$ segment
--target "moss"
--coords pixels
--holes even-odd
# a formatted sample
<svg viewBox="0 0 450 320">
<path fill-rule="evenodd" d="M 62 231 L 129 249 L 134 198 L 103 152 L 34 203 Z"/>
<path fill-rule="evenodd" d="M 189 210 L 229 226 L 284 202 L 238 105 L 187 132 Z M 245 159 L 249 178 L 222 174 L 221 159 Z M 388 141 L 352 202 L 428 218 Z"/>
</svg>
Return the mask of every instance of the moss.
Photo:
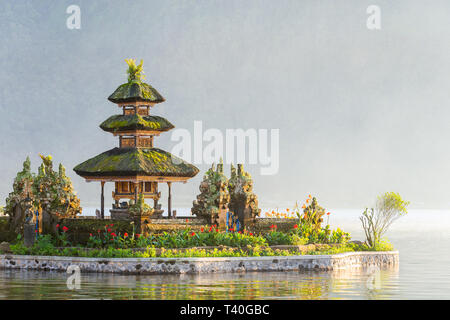
<svg viewBox="0 0 450 320">
<path fill-rule="evenodd" d="M 137 175 L 160 176 L 189 177 L 195 176 L 199 170 L 194 166 L 171 154 L 163 150 L 155 148 L 146 149 L 134 148 L 114 148 L 84 162 L 75 167 L 73 171 L 82 176 L 122 176 Z"/>
<path fill-rule="evenodd" d="M 160 103 L 166 100 L 160 95 L 158 91 L 148 84 L 140 81 L 134 81 L 127 83 L 123 84 L 116 89 L 107 99 L 112 102 L 116 103 L 138 101 L 146 101 L 154 103 Z"/>
<path fill-rule="evenodd" d="M 100 126 L 101 129 L 108 132 L 117 132 L 133 130 L 146 130 L 163 131 L 167 131 L 175 127 L 169 121 L 163 117 L 155 116 L 143 116 L 135 114 L 133 115 L 114 115 L 109 118 L 103 122 Z"/>
</svg>

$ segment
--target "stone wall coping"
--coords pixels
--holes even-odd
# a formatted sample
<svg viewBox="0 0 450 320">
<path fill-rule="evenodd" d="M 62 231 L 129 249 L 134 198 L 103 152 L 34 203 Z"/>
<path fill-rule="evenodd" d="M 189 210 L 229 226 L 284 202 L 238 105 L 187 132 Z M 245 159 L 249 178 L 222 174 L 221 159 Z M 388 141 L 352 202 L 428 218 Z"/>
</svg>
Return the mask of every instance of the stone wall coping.
<svg viewBox="0 0 450 320">
<path fill-rule="evenodd" d="M 79 262 L 89 262 L 93 263 L 98 262 L 127 262 L 131 263 L 136 262 L 212 262 L 243 261 L 263 261 L 276 259 L 279 260 L 312 260 L 335 259 L 340 259 L 352 256 L 371 255 L 386 255 L 399 256 L 399 251 L 359 251 L 357 252 L 350 252 L 328 255 L 300 255 L 282 256 L 238 257 L 197 257 L 175 258 L 161 258 L 157 257 L 153 258 L 105 258 L 83 257 L 48 256 L 30 255 L 23 255 L 1 254 L 0 259 L 13 260 L 39 260 L 62 261 L 70 261 L 74 263 Z"/>
</svg>

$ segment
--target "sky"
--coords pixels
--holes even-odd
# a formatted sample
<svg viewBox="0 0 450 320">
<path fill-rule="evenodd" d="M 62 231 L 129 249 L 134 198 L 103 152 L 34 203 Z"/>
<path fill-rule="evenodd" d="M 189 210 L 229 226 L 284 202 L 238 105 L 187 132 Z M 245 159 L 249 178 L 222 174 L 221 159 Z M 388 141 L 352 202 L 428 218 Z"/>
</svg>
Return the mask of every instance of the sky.
<svg viewBox="0 0 450 320">
<path fill-rule="evenodd" d="M 0 206 L 12 188 L 13 179 L 28 155 L 35 171 L 40 163 L 39 153 L 52 155 L 56 166 L 63 163 L 84 206 L 100 206 L 100 187 L 99 183 L 87 183 L 72 170 L 74 166 L 100 153 L 117 146 L 117 138 L 101 130 L 99 124 L 120 110 L 106 99 L 126 78 L 126 58 L 143 59 L 146 78 L 167 100 L 153 109 L 150 113 L 165 117 L 178 128 L 193 130 L 194 121 L 202 121 L 204 129 L 279 129 L 279 172 L 273 175 L 261 175 L 259 164 L 244 166 L 254 178 L 254 188 L 262 207 L 288 207 L 312 194 L 327 208 L 362 208 L 372 205 L 379 194 L 388 191 L 398 192 L 415 207 L 450 209 L 450 110 L 449 106 L 450 62 L 450 1 L 396 1 L 265 1 L 99 1 L 71 0 L 13 1 L 0 2 L 0 106 L 2 115 L 0 119 Z M 198 191 L 198 186 L 208 165 L 202 164 L 198 175 L 187 183 L 173 185 L 173 206 L 190 207 Z M 366 25 L 368 6 L 376 4 L 381 10 L 381 30 L 369 30 Z M 74 3 L 81 9 L 81 29 L 68 29 L 66 8 Z M 169 131 L 154 140 L 157 147 L 170 151 L 174 144 Z M 112 184 L 106 184 L 106 203 L 112 190 Z M 167 186 L 161 188 L 165 200 Z"/>
</svg>

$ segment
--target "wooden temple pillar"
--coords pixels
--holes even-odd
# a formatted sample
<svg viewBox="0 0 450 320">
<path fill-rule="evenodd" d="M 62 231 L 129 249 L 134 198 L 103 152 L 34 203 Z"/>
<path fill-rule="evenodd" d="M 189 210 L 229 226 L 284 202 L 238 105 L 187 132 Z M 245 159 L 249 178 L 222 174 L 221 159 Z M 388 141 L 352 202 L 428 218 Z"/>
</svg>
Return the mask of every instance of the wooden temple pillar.
<svg viewBox="0 0 450 320">
<path fill-rule="evenodd" d="M 137 204 L 138 200 L 138 193 L 139 183 L 137 182 L 135 183 L 134 184 L 134 192 L 135 200 L 135 204 Z"/>
<path fill-rule="evenodd" d="M 171 182 L 167 182 L 168 188 L 168 217 L 169 219 L 172 218 L 172 211 L 171 194 Z"/>
<path fill-rule="evenodd" d="M 104 219 L 104 188 L 105 182 L 103 181 L 101 181 L 101 218 Z"/>
</svg>

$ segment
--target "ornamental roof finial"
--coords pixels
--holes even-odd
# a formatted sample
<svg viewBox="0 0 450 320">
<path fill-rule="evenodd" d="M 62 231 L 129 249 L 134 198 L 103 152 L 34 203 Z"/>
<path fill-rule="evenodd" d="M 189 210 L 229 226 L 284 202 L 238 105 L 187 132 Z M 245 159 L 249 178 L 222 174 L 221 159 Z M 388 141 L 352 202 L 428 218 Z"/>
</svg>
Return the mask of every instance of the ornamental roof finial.
<svg viewBox="0 0 450 320">
<path fill-rule="evenodd" d="M 141 58 L 140 64 L 136 66 L 136 60 L 134 59 L 125 59 L 125 60 L 128 65 L 128 71 L 127 69 L 128 77 L 128 82 L 140 82 L 146 78 L 143 74 L 143 61 Z"/>
</svg>

